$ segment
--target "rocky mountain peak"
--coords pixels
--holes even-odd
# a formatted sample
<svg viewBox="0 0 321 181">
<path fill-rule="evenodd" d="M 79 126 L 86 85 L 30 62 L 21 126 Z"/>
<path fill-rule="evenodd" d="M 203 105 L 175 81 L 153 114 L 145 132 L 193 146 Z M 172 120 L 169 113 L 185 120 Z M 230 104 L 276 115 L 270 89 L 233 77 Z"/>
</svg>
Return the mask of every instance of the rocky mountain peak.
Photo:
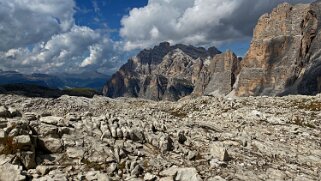
<svg viewBox="0 0 321 181">
<path fill-rule="evenodd" d="M 176 45 L 171 45 L 167 42 L 163 42 L 151 49 L 146 49 L 141 52 L 135 57 L 129 60 L 118 72 L 113 75 L 111 79 L 104 88 L 103 94 L 110 97 L 139 97 L 156 100 L 177 100 L 188 95 L 196 95 L 204 93 L 205 88 L 211 79 L 212 71 L 216 71 L 225 72 L 229 67 L 219 67 L 214 70 L 209 70 L 209 64 L 203 63 L 206 61 L 211 62 L 211 60 L 221 62 L 221 59 L 228 61 L 224 55 L 219 58 L 214 58 L 221 53 L 217 48 L 213 47 L 206 49 L 202 47 L 196 47 L 189 45 L 178 44 Z M 235 57 L 233 57 L 231 61 L 236 63 L 238 61 L 234 61 Z M 231 86 L 230 79 L 226 85 Z"/>
<path fill-rule="evenodd" d="M 320 1 L 310 4 L 302 4 L 292 5 L 287 3 L 281 4 L 270 13 L 262 16 L 254 30 L 254 34 L 249 51 L 242 62 L 242 69 L 239 76 L 239 81 L 236 90 L 237 95 L 241 96 L 258 95 L 273 95 L 300 94 L 314 94 L 321 91 L 319 78 L 321 75 L 319 65 L 320 56 L 319 53 L 321 36 L 320 35 L 321 5 Z"/>
<path fill-rule="evenodd" d="M 155 65 L 159 64 L 162 60 L 162 58 L 170 52 L 178 49 L 195 59 L 200 58 L 205 58 L 209 56 L 212 57 L 216 55 L 222 53 L 215 47 L 210 47 L 208 50 L 202 47 L 195 47 L 190 45 L 186 45 L 182 44 L 172 45 L 171 46 L 169 42 L 163 42 L 156 46 L 155 46 L 151 49 L 146 49 L 140 52 L 136 57 L 142 65 L 143 64 L 155 64 Z"/>
<path fill-rule="evenodd" d="M 175 45 L 171 45 L 167 42 L 162 43 L 152 49 L 142 51 L 137 57 L 137 61 L 129 61 L 115 76 L 105 87 L 105 95 L 112 97 L 126 96 L 135 97 L 140 97 L 157 100 L 176 100 L 187 95 L 221 94 L 225 95 L 232 91 L 233 86 L 236 89 L 234 91 L 237 96 L 266 95 L 272 96 L 292 94 L 316 94 L 321 92 L 321 57 L 319 51 L 321 48 L 321 0 L 310 4 L 299 4 L 293 5 L 288 3 L 284 3 L 277 6 L 271 13 L 267 13 L 261 16 L 254 30 L 253 37 L 250 47 L 244 59 L 238 59 L 234 53 L 229 51 L 222 53 L 213 46 L 208 49 L 180 44 Z M 124 90 L 120 93 L 115 93 L 115 90 Z M 117 89 L 114 89 L 114 84 L 119 84 Z"/>
</svg>

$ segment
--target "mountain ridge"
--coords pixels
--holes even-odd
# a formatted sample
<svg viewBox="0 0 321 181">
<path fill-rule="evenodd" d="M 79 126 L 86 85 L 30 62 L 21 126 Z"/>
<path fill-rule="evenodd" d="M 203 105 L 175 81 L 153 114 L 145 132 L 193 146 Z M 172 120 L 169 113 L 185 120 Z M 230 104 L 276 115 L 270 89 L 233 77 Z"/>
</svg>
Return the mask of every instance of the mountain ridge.
<svg viewBox="0 0 321 181">
<path fill-rule="evenodd" d="M 62 73 L 48 74 L 38 73 L 26 74 L 20 73 L 16 71 L 0 71 L 0 85 L 15 84 L 24 84 L 41 86 L 50 88 L 55 89 L 81 88 L 91 88 L 101 92 L 101 87 L 105 84 L 106 80 L 106 75 L 96 72 L 86 72 L 75 74 Z"/>
<path fill-rule="evenodd" d="M 214 47 L 206 48 L 190 46 L 180 44 L 176 45 L 171 45 L 167 42 L 163 42 L 151 49 L 142 51 L 136 56 L 130 59 L 112 77 L 107 83 L 103 90 L 103 94 L 109 97 L 140 97 L 155 100 L 166 100 L 175 101 L 183 97 L 190 95 L 202 95 L 211 78 L 204 76 L 205 75 L 212 75 L 216 71 L 225 71 L 224 68 L 233 67 L 232 63 L 237 64 L 237 58 L 235 54 L 231 52 L 222 53 Z M 221 70 L 210 69 L 211 62 L 214 61 L 220 62 L 220 60 L 216 60 L 215 57 L 220 54 L 222 54 L 221 59 L 225 56 L 229 56 L 231 60 L 231 65 L 225 65 L 223 61 L 220 67 L 217 68 Z M 223 81 L 222 85 L 228 84 L 230 86 L 230 80 L 221 80 L 223 77 L 217 81 Z M 203 84 L 198 83 L 203 81 Z"/>
<path fill-rule="evenodd" d="M 310 4 L 300 4 L 292 5 L 288 3 L 279 4 L 271 13 L 266 13 L 260 17 L 254 30 L 250 48 L 242 61 L 232 52 L 222 53 L 215 48 L 212 54 L 204 48 L 182 45 L 183 44 L 174 45 L 164 42 L 149 50 L 143 50 L 136 56 L 132 58 L 113 75 L 111 80 L 107 82 L 103 90 L 103 94 L 109 97 L 137 97 L 155 100 L 168 100 L 175 101 L 186 96 L 216 95 L 247 96 L 279 96 L 295 94 L 315 95 L 321 91 L 321 57 L 319 51 L 321 47 L 321 0 Z M 177 49 L 182 51 L 172 52 Z"/>
</svg>

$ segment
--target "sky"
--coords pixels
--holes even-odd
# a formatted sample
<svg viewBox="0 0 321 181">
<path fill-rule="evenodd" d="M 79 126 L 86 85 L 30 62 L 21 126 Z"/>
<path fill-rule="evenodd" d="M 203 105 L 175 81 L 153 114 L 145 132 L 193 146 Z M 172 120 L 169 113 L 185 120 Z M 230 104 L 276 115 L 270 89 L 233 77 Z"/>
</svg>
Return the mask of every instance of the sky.
<svg viewBox="0 0 321 181">
<path fill-rule="evenodd" d="M 240 56 L 244 56 L 249 46 L 252 37 L 253 29 L 259 17 L 263 14 L 269 12 L 281 2 L 298 3 L 309 3 L 313 0 L 9 0 L 0 0 L 0 69 L 18 71 L 24 73 L 58 73 L 62 72 L 75 73 L 85 71 L 98 71 L 105 74 L 112 74 L 130 57 L 135 55 L 140 50 L 152 47 L 166 40 L 172 44 L 182 43 L 189 45 L 208 47 L 215 46 L 223 51 L 230 49 Z"/>
</svg>

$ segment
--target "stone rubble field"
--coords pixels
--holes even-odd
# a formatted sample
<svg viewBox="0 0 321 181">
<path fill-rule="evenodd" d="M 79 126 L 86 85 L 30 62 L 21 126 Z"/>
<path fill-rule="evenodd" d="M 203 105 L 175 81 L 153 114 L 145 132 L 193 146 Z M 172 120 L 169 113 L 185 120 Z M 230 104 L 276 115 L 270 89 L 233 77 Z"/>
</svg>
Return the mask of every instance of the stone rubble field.
<svg viewBox="0 0 321 181">
<path fill-rule="evenodd" d="M 87 98 L 63 96 L 57 99 L 31 98 L 13 95 L 0 95 L 0 180 L 55 180 L 59 181 L 68 180 L 93 180 L 106 181 L 111 180 L 144 181 L 180 181 L 267 180 L 293 180 L 297 181 L 314 180 L 320 180 L 321 174 L 321 96 L 310 97 L 306 96 L 230 98 L 226 97 L 214 97 L 184 98 L 177 102 L 157 102 L 145 100 L 124 98 L 114 99 L 97 96 L 92 99 Z"/>
</svg>

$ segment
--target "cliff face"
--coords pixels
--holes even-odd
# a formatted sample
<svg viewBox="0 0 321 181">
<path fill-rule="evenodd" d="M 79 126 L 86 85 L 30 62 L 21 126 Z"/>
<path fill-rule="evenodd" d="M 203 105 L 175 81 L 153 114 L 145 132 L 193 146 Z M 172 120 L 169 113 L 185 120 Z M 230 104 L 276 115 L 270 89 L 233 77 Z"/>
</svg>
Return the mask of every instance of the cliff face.
<svg viewBox="0 0 321 181">
<path fill-rule="evenodd" d="M 129 60 L 125 65 L 121 67 L 119 71 L 112 76 L 111 80 L 107 82 L 106 86 L 104 87 L 103 94 L 109 97 L 137 97 L 155 100 L 169 100 L 174 101 L 188 95 L 200 95 L 214 93 L 227 94 L 232 90 L 232 86 L 235 80 L 238 62 L 237 57 L 231 52 L 222 53 L 214 47 L 208 49 L 198 48 L 192 46 L 178 45 L 170 46 L 170 43 L 163 43 L 149 50 L 144 50 L 135 57 Z"/>
<path fill-rule="evenodd" d="M 321 1 L 310 4 L 305 4 L 291 5 L 286 3 L 278 6 L 272 13 L 263 15 L 260 19 L 254 31 L 254 36 L 249 50 L 241 64 L 242 69 L 239 75 L 235 93 L 239 96 L 262 95 L 273 95 L 300 94 L 315 94 L 321 91 L 321 80 L 320 51 L 321 45 L 320 43 L 321 37 L 320 31 Z"/>
<path fill-rule="evenodd" d="M 240 62 L 232 52 L 221 53 L 215 48 L 205 49 L 182 45 L 171 46 L 167 43 L 163 43 L 150 50 L 144 50 L 122 67 L 107 84 L 104 89 L 104 94 L 110 97 L 139 97 L 156 100 L 176 100 L 188 95 L 200 96 L 205 94 L 224 95 L 229 94 L 233 89 L 236 96 L 257 96 L 261 95 L 278 96 L 293 94 L 304 94 L 313 95 L 321 92 L 321 0 L 310 4 L 303 4 L 291 5 L 287 3 L 281 4 L 269 14 L 264 14 L 259 20 L 255 28 L 252 42 L 245 58 Z"/>
</svg>

